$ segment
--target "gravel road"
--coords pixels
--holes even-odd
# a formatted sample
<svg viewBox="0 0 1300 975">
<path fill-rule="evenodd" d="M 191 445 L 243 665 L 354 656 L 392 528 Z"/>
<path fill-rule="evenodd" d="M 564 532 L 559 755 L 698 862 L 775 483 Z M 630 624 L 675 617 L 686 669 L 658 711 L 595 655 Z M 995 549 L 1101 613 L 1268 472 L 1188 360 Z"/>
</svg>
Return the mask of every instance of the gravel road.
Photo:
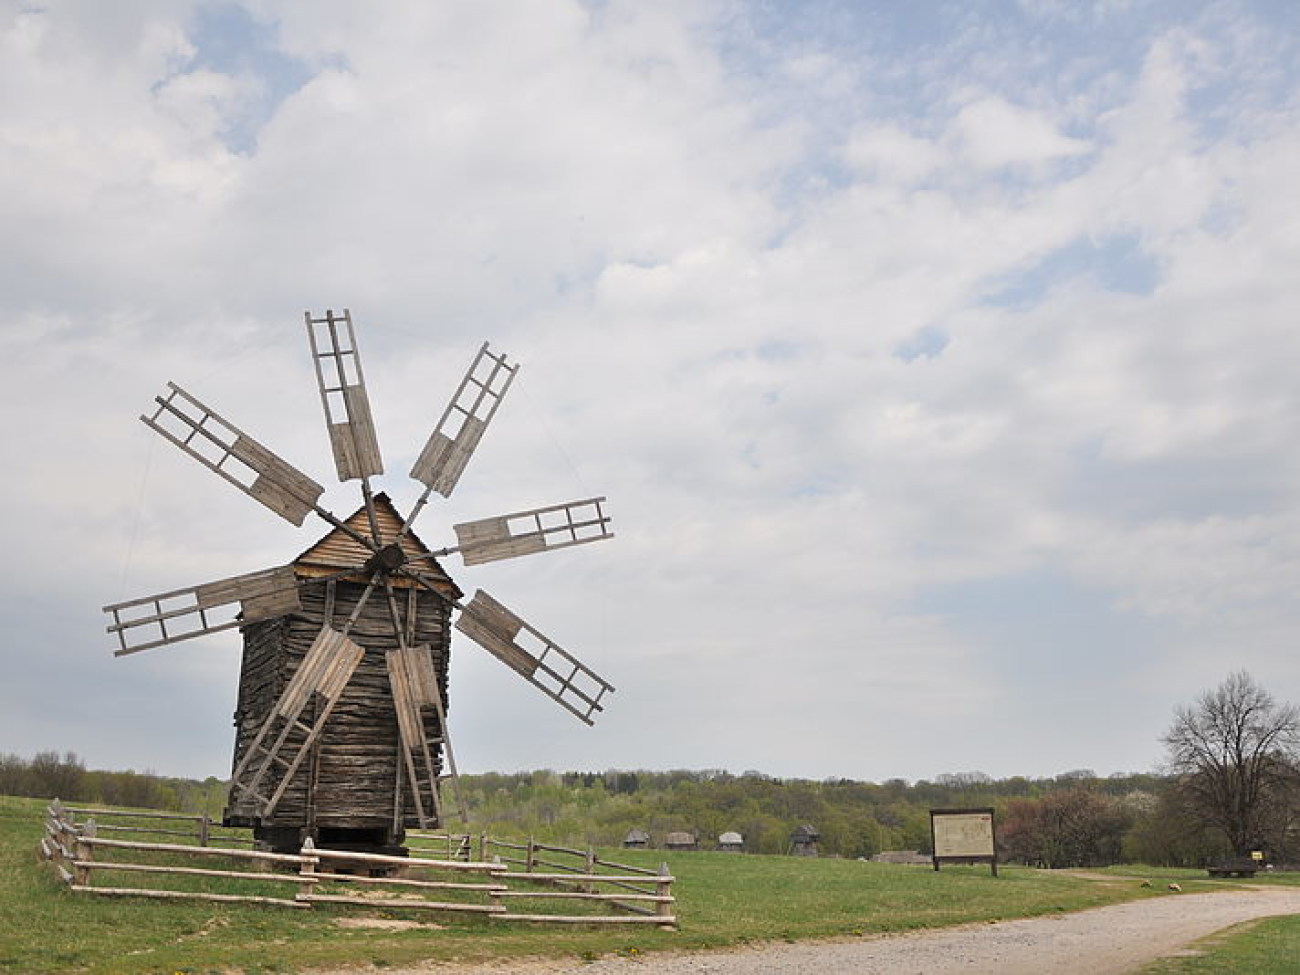
<svg viewBox="0 0 1300 975">
<path fill-rule="evenodd" d="M 786 944 L 731 951 L 651 954 L 633 958 L 610 957 L 587 963 L 574 960 L 537 960 L 467 966 L 435 964 L 400 970 L 385 969 L 387 975 L 686 975 L 826 975 L 831 972 L 858 975 L 1028 975 L 1122 975 L 1154 959 L 1173 954 L 1194 941 L 1241 922 L 1280 914 L 1300 914 L 1300 888 L 1260 888 L 1226 892 L 1178 894 L 1050 917 L 969 925 L 931 932 L 812 943 Z M 361 975 L 355 971 L 322 975 Z"/>
</svg>

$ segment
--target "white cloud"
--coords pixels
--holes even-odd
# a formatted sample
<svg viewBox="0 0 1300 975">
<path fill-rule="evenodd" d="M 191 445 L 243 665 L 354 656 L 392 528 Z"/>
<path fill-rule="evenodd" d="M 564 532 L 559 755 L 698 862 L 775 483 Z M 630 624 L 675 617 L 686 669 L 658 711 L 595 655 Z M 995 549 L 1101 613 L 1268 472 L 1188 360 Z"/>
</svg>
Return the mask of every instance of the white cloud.
<svg viewBox="0 0 1300 975">
<path fill-rule="evenodd" d="M 846 145 L 845 156 L 849 163 L 869 175 L 878 174 L 885 181 L 899 180 L 905 184 L 918 182 L 930 175 L 948 160 L 941 148 L 932 141 L 912 135 L 894 124 L 871 126 L 854 133 Z"/>
<path fill-rule="evenodd" d="M 1088 153 L 1091 147 L 1087 141 L 1063 135 L 1056 124 L 1042 113 L 1018 106 L 998 97 L 981 97 L 963 106 L 952 121 L 952 136 L 958 144 L 961 158 L 973 167 L 990 169 L 1008 166 L 1025 166 L 1032 167 Z"/>
<path fill-rule="evenodd" d="M 44 658 L 4 650 L 37 670 L 108 653 L 96 607 L 118 598 L 261 568 L 301 551 L 319 529 L 297 532 L 151 437 L 134 418 L 172 378 L 319 479 L 332 470 L 302 337 L 301 310 L 352 307 L 389 474 L 378 485 L 408 505 L 415 494 L 404 472 L 483 337 L 525 365 L 455 498 L 422 516 L 420 534 L 439 541 L 452 522 L 571 497 L 608 494 L 617 539 L 544 559 L 453 572 L 466 588 L 483 585 L 620 686 L 600 729 L 569 731 L 545 701 L 500 707 L 510 675 L 459 648 L 453 697 L 463 755 L 477 765 L 722 765 L 792 774 L 918 777 L 967 766 L 1004 774 L 1143 767 L 1158 749 L 1145 724 L 1118 722 L 1095 756 L 1075 755 L 1102 693 L 1132 694 L 1163 714 L 1172 647 L 1195 625 L 1199 677 L 1214 652 L 1280 679 L 1297 676 L 1279 659 L 1293 614 L 1280 596 L 1295 577 L 1293 330 L 1299 239 L 1292 182 L 1300 147 L 1262 57 L 1288 78 L 1292 62 L 1246 29 L 1226 40 L 1173 22 L 1143 26 L 1140 63 L 1111 58 L 1065 12 L 1035 12 L 1070 39 L 1060 51 L 1036 34 L 1032 58 L 1013 62 L 987 40 L 1024 28 L 971 16 L 923 45 L 876 35 L 755 39 L 742 13 L 692 5 L 413 5 L 378 19 L 347 3 L 265 3 L 255 12 L 282 54 L 316 73 L 278 103 L 246 153 L 231 152 L 224 133 L 247 118 L 267 79 L 197 62 L 193 28 L 167 5 L 66 8 L 6 18 L 0 79 L 19 96 L 0 106 L 0 210 L 9 225 L 0 349 L 23 367 L 3 389 L 6 451 L 24 462 L 1 490 L 7 509 L 28 511 L 14 542 L 33 556 L 8 586 L 66 588 L 69 622 Z M 154 680 L 208 712 L 229 709 L 208 690 L 234 669 L 233 648 L 194 645 L 102 666 L 106 698 Z M 1070 601 L 1046 638 L 1008 604 L 1005 636 L 986 632 L 978 593 L 1053 577 Z M 1083 679 L 1051 665 L 1050 649 L 1081 628 L 1142 643 L 1148 656 Z M 228 726 L 222 717 L 139 764 L 203 774 L 225 770 Z M 1154 284 L 1119 294 L 1081 261 L 1149 259 Z M 25 735 L 10 702 L 13 749 L 90 748 L 80 727 L 58 743 Z M 1212 117 L 1234 102 L 1233 84 L 1250 89 L 1249 135 Z M 1023 694 L 1072 701 L 1056 713 L 1005 717 Z M 104 754 L 147 748 L 147 737 L 126 718 Z M 754 75 L 722 45 L 748 45 L 780 70 Z M 345 515 L 358 503 L 355 488 L 330 484 L 325 503 Z M 942 732 L 945 714 L 962 718 L 962 751 Z M 999 302 L 998 281 L 1024 282 L 1018 302 Z M 821 727 L 828 746 L 814 758 L 804 745 Z M 37 621 L 26 615 L 10 631 L 25 643 Z M 90 562 L 66 582 L 68 551 Z M 1052 85 L 1032 73 L 1055 59 Z M 889 757 L 863 744 L 897 742 Z"/>
</svg>

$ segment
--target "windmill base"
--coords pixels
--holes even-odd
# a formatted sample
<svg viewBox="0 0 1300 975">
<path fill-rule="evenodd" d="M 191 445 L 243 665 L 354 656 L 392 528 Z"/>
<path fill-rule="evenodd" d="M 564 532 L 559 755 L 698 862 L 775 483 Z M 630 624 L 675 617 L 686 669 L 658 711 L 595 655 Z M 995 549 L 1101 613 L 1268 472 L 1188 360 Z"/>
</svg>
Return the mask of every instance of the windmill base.
<svg viewBox="0 0 1300 975">
<path fill-rule="evenodd" d="M 224 823 L 228 826 L 251 826 L 256 849 L 268 852 L 288 854 L 299 854 L 306 839 L 310 839 L 316 847 L 332 850 L 400 857 L 407 857 L 410 850 L 400 842 L 405 837 L 394 837 L 390 829 L 319 826 L 315 828 L 262 825 L 245 821 L 233 822 L 229 816 Z M 339 870 L 338 872 L 361 872 L 365 871 Z"/>
</svg>

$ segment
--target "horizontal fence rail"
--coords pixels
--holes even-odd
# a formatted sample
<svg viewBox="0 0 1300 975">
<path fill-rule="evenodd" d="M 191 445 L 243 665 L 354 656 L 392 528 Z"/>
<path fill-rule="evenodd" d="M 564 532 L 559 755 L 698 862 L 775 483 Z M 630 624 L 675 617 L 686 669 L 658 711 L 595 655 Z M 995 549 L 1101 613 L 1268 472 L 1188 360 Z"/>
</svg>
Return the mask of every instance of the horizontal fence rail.
<svg viewBox="0 0 1300 975">
<path fill-rule="evenodd" d="M 658 871 L 602 860 L 593 852 L 534 843 L 514 844 L 480 835 L 411 833 L 408 857 L 318 848 L 309 839 L 296 855 L 214 845 L 216 839 L 252 843 L 246 837 L 154 829 L 151 822 L 188 821 L 203 826 L 207 817 L 68 807 L 55 802 L 49 806 L 39 851 L 73 892 L 108 896 L 203 900 L 309 909 L 315 905 L 477 914 L 493 921 L 604 925 L 649 924 L 675 929 L 673 879 L 665 863 Z M 100 817 L 114 817 L 113 831 L 197 837 L 196 844 L 122 839 L 101 835 Z M 583 913 L 607 909 L 618 913 Z"/>
<path fill-rule="evenodd" d="M 658 923 L 660 919 L 673 916 L 672 878 L 665 863 L 658 871 L 601 859 L 593 849 L 581 850 L 539 843 L 531 838 L 523 844 L 484 838 L 485 849 L 507 851 L 493 855 L 493 859 L 523 868 L 524 874 L 532 880 L 559 888 L 560 893 L 536 895 L 598 900 L 623 913 L 636 916 L 613 919 L 631 923 L 642 922 Z M 619 889 L 615 891 L 598 890 L 602 883 Z M 534 919 L 533 916 L 513 915 L 513 919 Z M 609 874 L 605 870 L 618 870 L 620 874 Z"/>
<path fill-rule="evenodd" d="M 163 836 L 192 837 L 201 846 L 224 844 L 251 846 L 254 841 L 248 835 L 237 835 L 220 827 L 214 832 L 214 821 L 206 815 L 190 815 L 144 811 L 136 811 L 100 808 L 61 806 L 64 812 L 74 818 L 78 816 L 94 817 L 100 832 L 142 833 Z M 186 829 L 173 829 L 166 826 L 190 822 L 193 827 Z M 131 825 L 118 824 L 115 820 L 131 820 Z M 168 825 L 149 825 L 153 822 L 165 823 Z"/>
</svg>

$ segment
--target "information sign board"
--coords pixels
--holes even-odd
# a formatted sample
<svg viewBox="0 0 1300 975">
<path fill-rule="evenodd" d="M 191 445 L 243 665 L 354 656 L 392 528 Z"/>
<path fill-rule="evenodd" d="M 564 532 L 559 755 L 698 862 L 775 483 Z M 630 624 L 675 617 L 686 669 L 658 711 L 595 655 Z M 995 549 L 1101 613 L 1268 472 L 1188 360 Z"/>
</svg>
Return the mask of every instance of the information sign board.
<svg viewBox="0 0 1300 975">
<path fill-rule="evenodd" d="M 934 869 L 939 870 L 941 862 L 973 863 L 988 862 L 995 876 L 997 855 L 994 825 L 994 810 L 990 808 L 964 808 L 960 809 L 930 809 Z"/>
</svg>

